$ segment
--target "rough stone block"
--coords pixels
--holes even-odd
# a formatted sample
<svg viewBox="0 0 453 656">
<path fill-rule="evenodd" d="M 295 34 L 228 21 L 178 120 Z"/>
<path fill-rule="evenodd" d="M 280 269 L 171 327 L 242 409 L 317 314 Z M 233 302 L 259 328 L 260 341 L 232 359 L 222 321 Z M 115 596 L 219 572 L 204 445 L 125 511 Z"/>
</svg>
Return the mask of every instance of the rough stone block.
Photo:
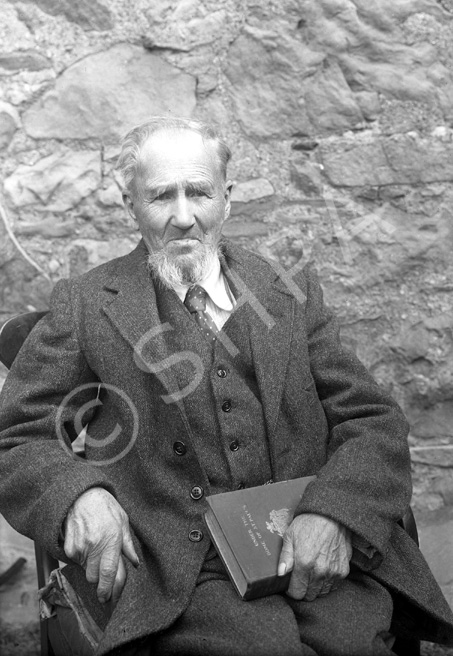
<svg viewBox="0 0 453 656">
<path fill-rule="evenodd" d="M 190 116 L 195 108 L 195 78 L 170 65 L 155 55 L 139 47 L 121 43 L 105 51 L 89 56 L 70 67 L 57 79 L 54 89 L 47 93 L 26 111 L 23 117 L 24 127 L 29 135 L 36 138 L 80 139 L 99 138 L 111 143 L 116 141 L 129 129 L 153 115 L 174 115 Z"/>
<path fill-rule="evenodd" d="M 95 0 L 10 0 L 8 1 L 14 3 L 20 2 L 24 4 L 28 3 L 37 6 L 44 12 L 52 16 L 56 16 L 63 15 L 68 20 L 79 25 L 85 30 L 93 30 L 102 31 L 107 30 L 113 27 L 113 20 L 112 13 L 106 5 Z"/>
<path fill-rule="evenodd" d="M 408 408 L 408 415 L 411 422 L 411 434 L 424 440 L 449 439 L 453 440 L 453 403 L 450 399 L 445 401 L 431 404 L 429 407 L 421 407 L 417 406 Z M 428 452 L 421 451 L 416 457 L 417 462 L 424 462 L 427 464 L 441 464 L 443 461 L 453 466 L 453 452 L 437 451 L 430 451 Z"/>
<path fill-rule="evenodd" d="M 453 181 L 453 131 L 450 131 L 450 139 L 419 139 L 416 133 L 411 133 L 400 135 L 385 141 L 384 150 L 399 183 L 422 184 L 437 182 Z"/>
<path fill-rule="evenodd" d="M 234 216 L 232 219 L 226 222 L 223 232 L 225 236 L 234 241 L 243 238 L 253 239 L 253 238 L 266 236 L 269 234 L 270 226 L 262 222 L 252 220 L 248 217 L 240 216 Z"/>
<path fill-rule="evenodd" d="M 34 50 L 25 50 L 23 51 L 17 51 L 9 53 L 0 54 L 0 73 L 5 72 L 14 73 L 21 70 L 38 71 L 51 67 L 51 63 L 49 59 L 40 53 Z"/>
<path fill-rule="evenodd" d="M 76 227 L 75 221 L 72 220 L 66 221 L 57 220 L 55 216 L 51 216 L 46 219 L 34 222 L 18 222 L 15 228 L 15 235 L 36 235 L 47 238 L 57 238 L 70 237 L 74 236 Z"/>
<path fill-rule="evenodd" d="M 36 46 L 33 37 L 26 24 L 19 19 L 19 14 L 18 7 L 11 5 L 6 2 L 2 2 L 0 17 L 0 38 L 1 50 L 4 52 L 12 52 L 18 50 L 25 50 L 32 49 Z"/>
<path fill-rule="evenodd" d="M 453 472 L 453 444 L 449 447 L 448 445 L 444 446 L 434 446 L 430 448 L 428 444 L 422 448 L 413 450 L 411 454 L 412 460 L 415 463 L 437 467 L 451 468 Z M 453 503 L 453 483 L 445 481 L 440 482 L 442 483 L 433 486 L 433 491 L 439 493 L 443 496 L 448 495 L 450 499 L 450 503 Z M 434 431 L 436 437 L 442 434 L 442 430 Z M 427 437 L 433 437 L 432 434 Z"/>
<path fill-rule="evenodd" d="M 102 205 L 109 207 L 123 207 L 121 192 L 119 188 L 116 184 L 111 184 L 108 188 L 99 190 L 97 195 L 99 200 Z"/>
<path fill-rule="evenodd" d="M 335 144 L 320 144 L 319 151 L 325 174 L 330 183 L 337 187 L 374 186 L 386 185 L 396 183 L 396 177 L 389 166 L 381 140 L 372 137 L 359 140 L 340 140 Z"/>
<path fill-rule="evenodd" d="M 307 159 L 307 157 L 301 156 L 292 159 L 290 166 L 290 175 L 291 181 L 295 186 L 298 189 L 302 191 L 308 196 L 322 194 L 323 182 L 319 167 Z"/>
<path fill-rule="evenodd" d="M 435 47 L 426 42 L 405 43 L 401 25 L 413 16 L 423 12 L 441 26 L 447 15 L 438 4 L 430 0 L 410 0 L 406 2 L 392 3 L 388 0 L 377 0 L 372 3 L 360 0 L 350 2 L 334 0 L 306 0 L 303 4 L 303 21 L 300 32 L 303 39 L 328 55 L 334 55 L 351 87 L 360 90 L 371 90 L 397 98 L 431 101 L 436 91 L 434 83 L 427 77 L 426 68 L 437 59 Z"/>
<path fill-rule="evenodd" d="M 233 203 L 247 203 L 251 201 L 260 199 L 274 194 L 274 189 L 271 183 L 266 179 L 260 178 L 259 178 L 237 183 L 233 188 L 231 199 Z"/>
<path fill-rule="evenodd" d="M 338 63 L 333 59 L 327 58 L 318 72 L 307 81 L 305 85 L 304 95 L 308 116 L 316 134 L 323 134 L 348 130 L 363 122 L 364 117 Z"/>
<path fill-rule="evenodd" d="M 145 47 L 167 48 L 182 51 L 189 51 L 198 46 L 209 44 L 223 37 L 228 19 L 228 13 L 223 9 L 208 11 L 200 2 L 184 2 L 176 3 L 167 1 L 163 3 L 156 3 L 148 9 L 146 13 L 149 20 L 150 27 L 145 39 Z"/>
<path fill-rule="evenodd" d="M 403 184 L 414 184 L 453 181 L 453 140 L 420 138 L 416 133 L 409 133 L 380 138 L 368 136 L 353 140 L 349 139 L 341 140 L 336 143 L 322 144 L 319 149 L 327 178 L 335 186 L 346 187 L 392 185 Z"/>
<path fill-rule="evenodd" d="M 20 165 L 13 174 L 5 180 L 5 190 L 12 203 L 17 207 L 36 205 L 38 209 L 43 209 L 53 212 L 63 212 L 75 206 L 99 186 L 101 178 L 101 169 L 100 154 L 92 151 L 62 151 L 39 160 L 34 166 Z"/>
<path fill-rule="evenodd" d="M 53 285 L 41 275 L 37 274 L 36 270 L 14 250 L 12 257 L 1 257 L 0 273 L 0 307 L 3 313 L 9 316 L 22 312 L 36 310 L 44 310 L 48 308 L 48 301 Z M 5 241 L 0 233 L 0 245 L 4 245 Z"/>
<path fill-rule="evenodd" d="M 237 116 L 247 134 L 261 138 L 278 137 L 286 138 L 296 134 L 310 134 L 311 129 L 304 97 L 304 79 L 316 72 L 325 57 L 324 53 L 311 51 L 306 45 L 293 35 L 286 33 L 283 26 L 279 32 L 277 23 L 274 31 L 262 30 L 248 26 L 231 47 L 225 65 L 225 73 L 231 84 L 231 95 L 235 104 Z"/>
<path fill-rule="evenodd" d="M 379 93 L 372 91 L 360 91 L 354 94 L 355 99 L 360 109 L 365 120 L 369 121 L 373 121 L 377 119 L 381 109 L 379 97 Z"/>
<path fill-rule="evenodd" d="M 9 145 L 19 124 L 19 116 L 17 111 L 11 104 L 0 102 L 0 149 L 5 148 Z"/>
<path fill-rule="evenodd" d="M 65 259 L 69 263 L 70 275 L 71 277 L 82 274 L 91 269 L 111 259 L 125 255 L 133 250 L 138 240 L 131 238 L 118 239 L 105 241 L 101 241 L 89 239 L 81 239 L 73 240 L 71 244 L 67 247 Z"/>
</svg>

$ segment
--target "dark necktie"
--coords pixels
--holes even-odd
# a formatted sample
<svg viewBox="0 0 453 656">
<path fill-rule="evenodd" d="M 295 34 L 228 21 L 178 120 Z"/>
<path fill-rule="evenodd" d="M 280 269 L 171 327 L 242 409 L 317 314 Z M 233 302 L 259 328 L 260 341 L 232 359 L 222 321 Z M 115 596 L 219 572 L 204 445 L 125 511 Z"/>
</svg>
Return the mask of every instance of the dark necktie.
<svg viewBox="0 0 453 656">
<path fill-rule="evenodd" d="M 210 315 L 206 310 L 206 301 L 208 294 L 200 285 L 193 285 L 187 292 L 184 302 L 185 305 L 192 314 L 200 327 L 207 340 L 211 343 L 215 341 L 219 331 L 214 321 Z"/>
</svg>

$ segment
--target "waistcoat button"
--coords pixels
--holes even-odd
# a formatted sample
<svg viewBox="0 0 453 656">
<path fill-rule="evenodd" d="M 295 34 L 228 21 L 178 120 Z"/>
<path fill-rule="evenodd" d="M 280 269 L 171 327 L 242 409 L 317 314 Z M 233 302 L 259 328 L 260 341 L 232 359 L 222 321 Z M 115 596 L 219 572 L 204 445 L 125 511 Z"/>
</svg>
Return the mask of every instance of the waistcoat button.
<svg viewBox="0 0 453 656">
<path fill-rule="evenodd" d="M 203 535 L 202 531 L 198 530 L 191 530 L 189 533 L 189 540 L 193 542 L 199 542 L 203 539 Z"/>
<path fill-rule="evenodd" d="M 241 482 L 237 485 L 237 489 L 240 490 L 245 488 L 245 484 L 242 482 Z"/>
<path fill-rule="evenodd" d="M 197 500 L 201 499 L 204 493 L 204 491 L 202 487 L 198 486 L 194 486 L 191 490 L 190 495 L 192 499 Z"/>
<path fill-rule="evenodd" d="M 173 449 L 175 453 L 176 454 L 181 456 L 185 454 L 187 450 L 186 446 L 183 442 L 179 441 L 176 441 L 173 445 Z"/>
<path fill-rule="evenodd" d="M 223 368 L 219 368 L 217 371 L 217 375 L 221 378 L 225 378 L 227 375 L 227 371 Z"/>
<path fill-rule="evenodd" d="M 237 451 L 239 448 L 239 442 L 236 440 L 235 440 L 230 443 L 229 447 L 231 451 Z"/>
<path fill-rule="evenodd" d="M 232 405 L 231 401 L 228 400 L 223 403 L 221 407 L 224 412 L 230 412 L 232 407 Z"/>
</svg>

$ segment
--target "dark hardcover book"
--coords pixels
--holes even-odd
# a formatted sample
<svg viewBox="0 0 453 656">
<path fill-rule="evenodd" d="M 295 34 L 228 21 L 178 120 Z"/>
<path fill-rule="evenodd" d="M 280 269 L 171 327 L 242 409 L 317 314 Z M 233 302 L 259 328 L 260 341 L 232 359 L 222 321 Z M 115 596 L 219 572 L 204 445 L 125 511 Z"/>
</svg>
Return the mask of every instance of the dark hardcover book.
<svg viewBox="0 0 453 656">
<path fill-rule="evenodd" d="M 277 574 L 279 559 L 283 542 L 283 535 L 293 518 L 294 512 L 307 486 L 316 476 L 310 476 L 209 496 L 207 498 L 209 508 L 205 515 L 205 520 L 209 533 L 218 553 L 224 564 L 239 595 L 245 600 L 253 599 L 285 591 L 289 585 L 290 573 L 282 577 Z"/>
</svg>

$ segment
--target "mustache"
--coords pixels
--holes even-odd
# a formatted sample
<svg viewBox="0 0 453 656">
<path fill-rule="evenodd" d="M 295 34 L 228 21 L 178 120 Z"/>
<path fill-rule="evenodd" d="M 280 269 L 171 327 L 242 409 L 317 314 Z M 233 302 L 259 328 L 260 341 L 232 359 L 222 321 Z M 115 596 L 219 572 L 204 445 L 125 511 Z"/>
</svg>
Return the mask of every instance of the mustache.
<svg viewBox="0 0 453 656">
<path fill-rule="evenodd" d="M 184 231 L 178 230 L 180 229 L 168 231 L 167 230 L 166 235 L 167 242 L 182 240 L 187 239 L 195 239 L 203 242 L 206 238 L 206 236 L 199 227 L 195 226 L 194 227 Z"/>
</svg>

